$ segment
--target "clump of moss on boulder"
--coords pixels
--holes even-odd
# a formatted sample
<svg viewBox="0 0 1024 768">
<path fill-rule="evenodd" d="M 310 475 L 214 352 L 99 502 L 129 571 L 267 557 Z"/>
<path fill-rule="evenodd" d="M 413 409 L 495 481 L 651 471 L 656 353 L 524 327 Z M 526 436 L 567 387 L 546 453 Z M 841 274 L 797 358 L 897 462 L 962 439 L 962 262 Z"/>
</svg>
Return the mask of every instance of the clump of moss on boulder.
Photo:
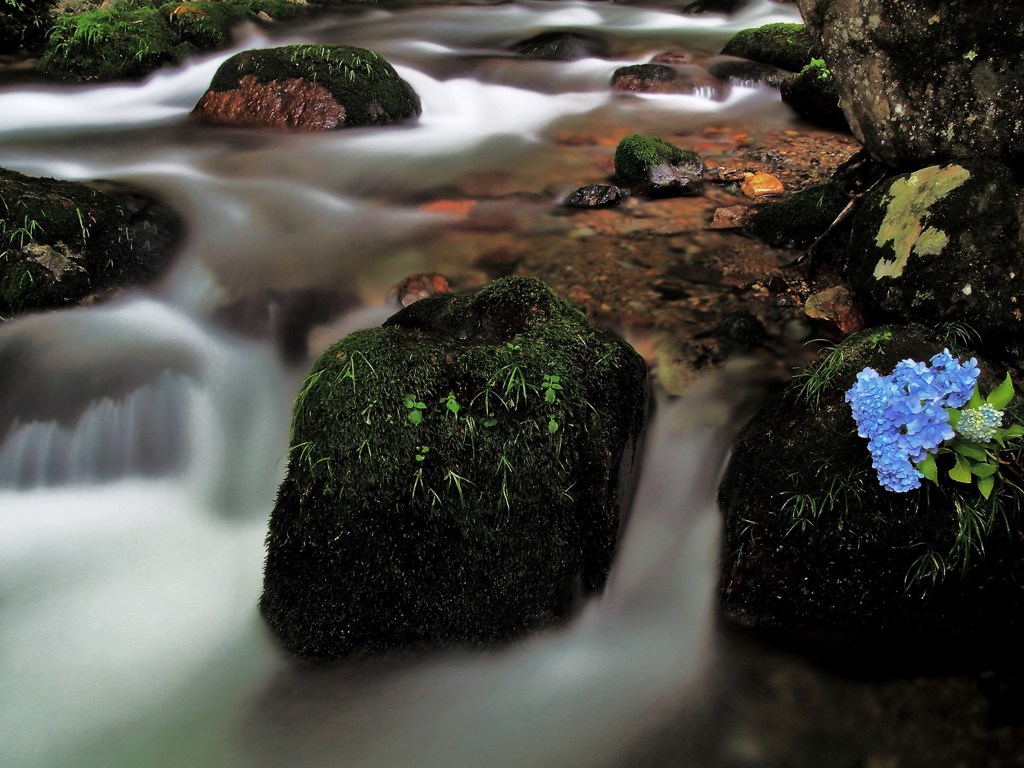
<svg viewBox="0 0 1024 768">
<path fill-rule="evenodd" d="M 599 591 L 607 577 L 630 488 L 631 466 L 646 418 L 646 365 L 635 351 L 613 334 L 592 328 L 583 316 L 537 279 L 512 277 L 493 282 L 473 295 L 445 295 L 419 300 L 377 328 L 357 332 L 332 345 L 316 362 L 295 403 L 289 467 L 271 517 L 261 611 L 285 647 L 302 658 L 321 659 L 399 649 L 502 641 L 558 622 L 568 616 L 579 593 Z"/>
<path fill-rule="evenodd" d="M 850 129 L 845 116 L 839 104 L 839 95 L 835 79 L 823 59 L 812 59 L 810 63 L 801 69 L 798 73 L 783 80 L 780 85 L 780 92 L 783 102 L 789 106 L 802 118 L 812 124 L 829 129 L 849 133 Z"/>
<path fill-rule="evenodd" d="M 839 184 L 829 182 L 814 186 L 797 192 L 782 200 L 764 205 L 744 227 L 748 233 L 771 245 L 806 249 L 828 229 L 849 202 L 849 197 Z"/>
<path fill-rule="evenodd" d="M 615 172 L 622 185 L 627 187 L 635 194 L 667 196 L 672 195 L 700 195 L 703 189 L 704 162 L 696 152 L 684 150 L 657 137 L 635 134 L 623 138 L 615 148 Z"/>
<path fill-rule="evenodd" d="M 413 88 L 376 52 L 350 46 L 293 45 L 270 49 L 246 51 L 232 56 L 219 67 L 208 89 L 193 111 L 202 119 L 221 124 L 282 127 L 303 130 L 324 130 L 363 125 L 384 125 L 408 120 L 421 114 L 420 100 Z"/>
<path fill-rule="evenodd" d="M 39 70 L 46 78 L 72 82 L 98 82 L 139 79 L 166 65 L 179 63 L 191 54 L 220 47 L 229 41 L 230 30 L 242 21 L 262 18 L 285 19 L 304 12 L 303 6 L 284 0 L 201 0 L 181 3 L 151 0 L 122 0 L 121 2 L 62 14 L 56 20 L 39 63 Z"/>
<path fill-rule="evenodd" d="M 814 58 L 821 58 L 819 46 L 813 39 L 803 24 L 793 23 L 774 23 L 759 27 L 739 31 L 727 42 L 721 53 L 771 65 L 792 72 L 798 72 Z"/>
<path fill-rule="evenodd" d="M 122 200 L 80 183 L 30 177 L 0 168 L 0 309 L 2 317 L 74 304 L 95 293 L 149 279 L 159 268 L 177 230 L 177 221 L 164 207 L 129 193 Z"/>
<path fill-rule="evenodd" d="M 1019 586 L 1024 575 L 1024 495 L 1009 484 L 1020 485 L 1022 450 L 1014 451 L 990 500 L 984 499 L 974 484 L 955 483 L 946 475 L 948 455 L 939 457 L 939 485 L 922 480 L 922 488 L 903 493 L 888 492 L 879 483 L 864 439 L 858 436 L 845 395 L 860 371 L 869 366 L 886 375 L 906 357 L 925 363 L 946 346 L 956 351 L 961 329 L 885 325 L 849 337 L 797 377 L 786 390 L 772 398 L 739 435 L 718 495 L 725 520 L 719 594 L 725 613 L 739 623 L 813 645 L 834 661 L 877 661 L 873 654 L 883 652 L 887 661 L 931 659 L 947 665 L 964 658 L 953 649 L 980 648 L 986 664 L 1001 651 L 1015 652 L 1024 636 L 1024 594 Z M 1004 375 L 981 362 L 983 391 L 988 393 Z M 971 356 L 960 348 L 961 360 Z"/>
</svg>

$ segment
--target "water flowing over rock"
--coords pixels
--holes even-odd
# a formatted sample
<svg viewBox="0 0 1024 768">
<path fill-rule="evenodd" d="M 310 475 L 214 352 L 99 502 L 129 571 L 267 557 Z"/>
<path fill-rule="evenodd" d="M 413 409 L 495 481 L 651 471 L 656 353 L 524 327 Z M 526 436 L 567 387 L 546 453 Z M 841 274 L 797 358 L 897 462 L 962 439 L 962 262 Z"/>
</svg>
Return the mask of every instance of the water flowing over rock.
<svg viewBox="0 0 1024 768">
<path fill-rule="evenodd" d="M 426 297 L 403 309 L 381 327 L 351 334 L 328 349 L 316 363 L 295 403 L 290 465 L 271 518 L 261 611 L 288 650 L 307 658 L 330 658 L 402 648 L 496 642 L 566 618 L 578 593 L 599 590 L 605 581 L 630 493 L 631 466 L 646 416 L 646 366 L 633 349 L 612 334 L 597 330 L 538 279 L 512 277 L 492 283 L 475 295 Z"/>
<path fill-rule="evenodd" d="M 1024 6 L 1016 0 L 996 0 L 984 3 L 956 0 L 939 4 L 922 0 L 798 0 L 798 6 L 814 37 L 820 40 L 838 86 L 840 102 L 854 134 L 875 158 L 897 168 L 917 168 L 938 162 L 973 157 L 1001 160 L 1018 168 L 1024 160 L 1024 132 L 1021 121 L 1024 102 Z"/>
<path fill-rule="evenodd" d="M 401 79 L 390 64 L 373 51 L 347 46 L 297 45 L 271 49 L 246 51 L 231 57 L 221 65 L 207 91 L 193 111 L 205 121 L 220 124 L 272 127 L 308 131 L 320 131 L 359 125 L 384 125 L 403 121 L 419 115 L 421 110 L 419 97 L 408 83 Z"/>
<path fill-rule="evenodd" d="M 573 32 L 548 31 L 517 43 L 511 49 L 525 57 L 538 59 L 568 61 L 603 55 L 607 54 L 607 45 L 604 41 L 591 36 Z"/>
</svg>

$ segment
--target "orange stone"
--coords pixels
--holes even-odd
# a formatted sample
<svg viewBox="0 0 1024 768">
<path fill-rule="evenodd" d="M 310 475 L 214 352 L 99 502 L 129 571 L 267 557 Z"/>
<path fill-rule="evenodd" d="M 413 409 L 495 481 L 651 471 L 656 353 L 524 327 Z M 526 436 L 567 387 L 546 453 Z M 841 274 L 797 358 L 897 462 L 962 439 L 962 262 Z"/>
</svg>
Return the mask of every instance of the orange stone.
<svg viewBox="0 0 1024 768">
<path fill-rule="evenodd" d="M 435 213 L 459 216 L 463 217 L 471 213 L 477 205 L 477 201 L 473 200 L 464 200 L 442 199 L 418 206 L 422 212 Z"/>
<path fill-rule="evenodd" d="M 741 189 L 745 195 L 751 198 L 755 198 L 771 196 L 779 196 L 785 193 L 784 187 L 781 181 L 775 176 L 766 172 L 751 173 L 745 174 L 744 180 L 741 184 Z"/>
</svg>

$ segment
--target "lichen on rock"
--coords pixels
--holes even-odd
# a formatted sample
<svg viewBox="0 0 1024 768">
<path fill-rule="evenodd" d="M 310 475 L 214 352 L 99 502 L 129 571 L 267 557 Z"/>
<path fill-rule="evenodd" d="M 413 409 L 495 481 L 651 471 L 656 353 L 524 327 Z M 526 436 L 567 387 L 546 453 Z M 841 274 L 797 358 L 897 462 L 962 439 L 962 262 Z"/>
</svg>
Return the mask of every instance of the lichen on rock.
<svg viewBox="0 0 1024 768">
<path fill-rule="evenodd" d="M 337 342 L 318 359 L 295 402 L 289 468 L 271 517 L 261 611 L 286 648 L 305 659 L 331 658 L 405 648 L 497 642 L 555 623 L 569 615 L 578 594 L 600 590 L 608 573 L 630 487 L 630 468 L 646 417 L 646 366 L 637 353 L 613 334 L 597 330 L 538 279 L 513 277 L 497 281 L 471 295 L 441 295 L 412 303 L 380 327 L 357 332 Z"/>
</svg>

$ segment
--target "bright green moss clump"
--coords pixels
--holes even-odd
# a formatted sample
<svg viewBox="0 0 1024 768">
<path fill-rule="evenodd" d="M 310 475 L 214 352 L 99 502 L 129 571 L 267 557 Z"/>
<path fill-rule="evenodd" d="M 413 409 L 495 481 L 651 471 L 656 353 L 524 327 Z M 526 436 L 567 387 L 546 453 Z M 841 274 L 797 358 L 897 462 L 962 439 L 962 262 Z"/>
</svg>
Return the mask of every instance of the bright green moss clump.
<svg viewBox="0 0 1024 768">
<path fill-rule="evenodd" d="M 494 642 L 554 623 L 569 613 L 576 593 L 601 588 L 609 569 L 628 487 L 627 472 L 646 417 L 646 368 L 640 356 L 613 334 L 597 330 L 539 280 L 514 277 L 492 283 L 475 295 L 426 298 L 398 313 L 382 327 L 354 333 L 331 346 L 315 364 L 296 400 L 289 468 L 271 518 L 261 611 L 288 649 L 306 658 L 328 658 L 400 648 Z"/>
<path fill-rule="evenodd" d="M 699 194 L 703 187 L 704 162 L 697 153 L 685 150 L 656 137 L 635 134 L 623 138 L 616 147 L 615 158 L 615 173 L 622 184 L 629 187 L 634 193 L 667 195 L 676 194 L 690 195 Z"/>
<path fill-rule="evenodd" d="M 820 58 L 821 54 L 803 24 L 791 23 L 776 23 L 739 31 L 728 42 L 720 53 L 744 58 L 782 68 L 792 72 L 798 72 L 814 58 Z"/>
</svg>

